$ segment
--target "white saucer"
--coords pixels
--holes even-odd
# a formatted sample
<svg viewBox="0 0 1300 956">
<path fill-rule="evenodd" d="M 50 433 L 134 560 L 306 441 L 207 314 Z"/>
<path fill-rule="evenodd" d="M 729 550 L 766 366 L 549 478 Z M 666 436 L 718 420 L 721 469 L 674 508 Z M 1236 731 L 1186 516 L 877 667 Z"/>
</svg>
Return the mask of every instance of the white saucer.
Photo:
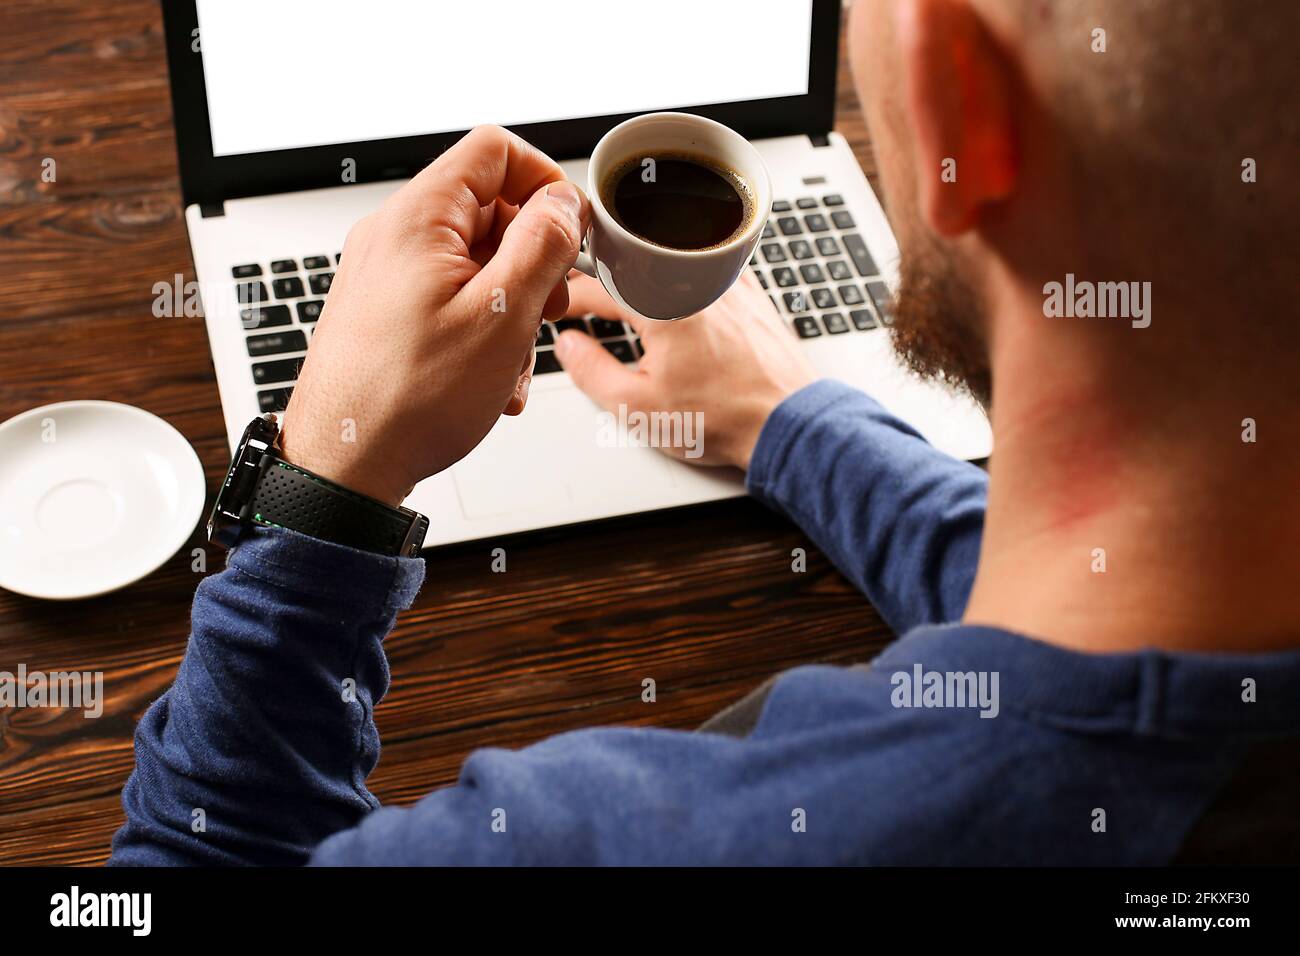
<svg viewBox="0 0 1300 956">
<path fill-rule="evenodd" d="M 207 489 L 199 458 L 184 437 L 168 423 L 150 413 L 128 405 L 102 401 L 71 401 L 34 408 L 0 424 L 0 588 L 37 598 L 62 600 L 97 596 L 131 584 L 160 567 L 187 541 L 202 513 Z"/>
</svg>

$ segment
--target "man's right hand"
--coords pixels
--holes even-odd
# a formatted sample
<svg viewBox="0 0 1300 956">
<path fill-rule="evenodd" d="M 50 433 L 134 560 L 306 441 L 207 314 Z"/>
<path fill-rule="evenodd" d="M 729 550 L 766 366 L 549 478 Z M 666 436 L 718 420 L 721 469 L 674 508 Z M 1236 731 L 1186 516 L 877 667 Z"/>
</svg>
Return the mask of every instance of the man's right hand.
<svg viewBox="0 0 1300 956">
<path fill-rule="evenodd" d="M 503 414 L 518 415 L 526 404 L 533 368 L 533 348 L 542 318 L 559 318 L 567 304 L 565 276 L 575 261 L 591 210 L 586 198 L 555 162 L 513 134 L 498 127 L 480 127 L 471 132 L 350 230 L 341 263 L 283 420 L 282 453 L 288 461 L 352 490 L 396 506 L 419 480 L 444 470 L 473 450 Z"/>
<path fill-rule="evenodd" d="M 693 463 L 735 466 L 746 470 L 760 432 L 769 415 L 784 399 L 819 377 L 756 279 L 747 272 L 716 304 L 694 316 L 675 322 L 648 321 L 617 306 L 596 280 L 574 273 L 569 280 L 569 316 L 593 313 L 606 318 L 626 320 L 641 337 L 645 352 L 637 372 L 623 366 L 591 337 L 576 331 L 564 331 L 557 340 L 556 355 L 578 386 L 606 410 L 615 411 L 624 404 L 628 411 L 703 413 L 703 454 Z M 664 448 L 675 457 L 684 458 L 684 449 Z"/>
</svg>

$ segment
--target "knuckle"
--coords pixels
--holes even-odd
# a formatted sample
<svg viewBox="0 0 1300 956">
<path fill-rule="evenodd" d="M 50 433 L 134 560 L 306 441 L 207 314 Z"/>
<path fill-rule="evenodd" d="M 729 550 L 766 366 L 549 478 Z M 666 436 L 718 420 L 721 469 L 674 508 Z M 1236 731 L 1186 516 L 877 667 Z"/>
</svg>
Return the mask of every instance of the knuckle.
<svg viewBox="0 0 1300 956">
<path fill-rule="evenodd" d="M 508 142 L 513 134 L 499 125 L 489 124 L 483 124 L 475 127 L 467 134 L 466 138 L 476 145 L 491 146 L 498 145 Z"/>
<path fill-rule="evenodd" d="M 375 214 L 372 213 L 355 222 L 349 230 L 346 236 L 344 245 L 345 249 L 353 249 L 365 243 L 367 237 L 373 228 L 373 218 Z"/>
<path fill-rule="evenodd" d="M 526 238 L 537 245 L 545 257 L 552 261 L 561 261 L 570 262 L 575 257 L 581 242 L 578 224 L 568 217 L 556 210 L 546 210 L 527 217 L 520 225 L 524 228 Z"/>
</svg>

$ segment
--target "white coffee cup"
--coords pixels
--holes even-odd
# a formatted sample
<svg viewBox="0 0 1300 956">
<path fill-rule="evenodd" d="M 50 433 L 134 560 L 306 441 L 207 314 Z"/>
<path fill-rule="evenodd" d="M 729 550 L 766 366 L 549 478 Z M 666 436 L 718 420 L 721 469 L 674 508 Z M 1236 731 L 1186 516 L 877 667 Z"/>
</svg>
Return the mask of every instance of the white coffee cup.
<svg viewBox="0 0 1300 956">
<path fill-rule="evenodd" d="M 593 211 L 585 250 L 579 257 L 576 268 L 598 279 L 617 303 L 648 319 L 675 320 L 700 312 L 721 297 L 740 277 L 758 245 L 773 200 L 767 167 L 758 151 L 738 133 L 712 120 L 685 113 L 663 112 L 637 116 L 613 128 L 599 141 L 589 161 L 588 194 Z M 600 196 L 607 176 L 630 158 L 677 152 L 697 156 L 737 174 L 752 190 L 753 210 L 745 229 L 724 244 L 701 250 L 670 249 L 638 237 L 619 224 Z"/>
</svg>

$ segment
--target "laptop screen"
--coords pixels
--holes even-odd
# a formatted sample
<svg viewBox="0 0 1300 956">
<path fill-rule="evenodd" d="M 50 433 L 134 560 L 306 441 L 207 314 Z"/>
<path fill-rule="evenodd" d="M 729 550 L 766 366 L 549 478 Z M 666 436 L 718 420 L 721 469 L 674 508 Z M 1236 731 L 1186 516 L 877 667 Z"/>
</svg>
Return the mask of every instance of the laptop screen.
<svg viewBox="0 0 1300 956">
<path fill-rule="evenodd" d="M 273 0 L 196 0 L 213 155 L 217 157 L 449 132 L 487 123 L 514 125 L 808 94 L 813 0 L 561 0 L 432 0 Z"/>
</svg>

